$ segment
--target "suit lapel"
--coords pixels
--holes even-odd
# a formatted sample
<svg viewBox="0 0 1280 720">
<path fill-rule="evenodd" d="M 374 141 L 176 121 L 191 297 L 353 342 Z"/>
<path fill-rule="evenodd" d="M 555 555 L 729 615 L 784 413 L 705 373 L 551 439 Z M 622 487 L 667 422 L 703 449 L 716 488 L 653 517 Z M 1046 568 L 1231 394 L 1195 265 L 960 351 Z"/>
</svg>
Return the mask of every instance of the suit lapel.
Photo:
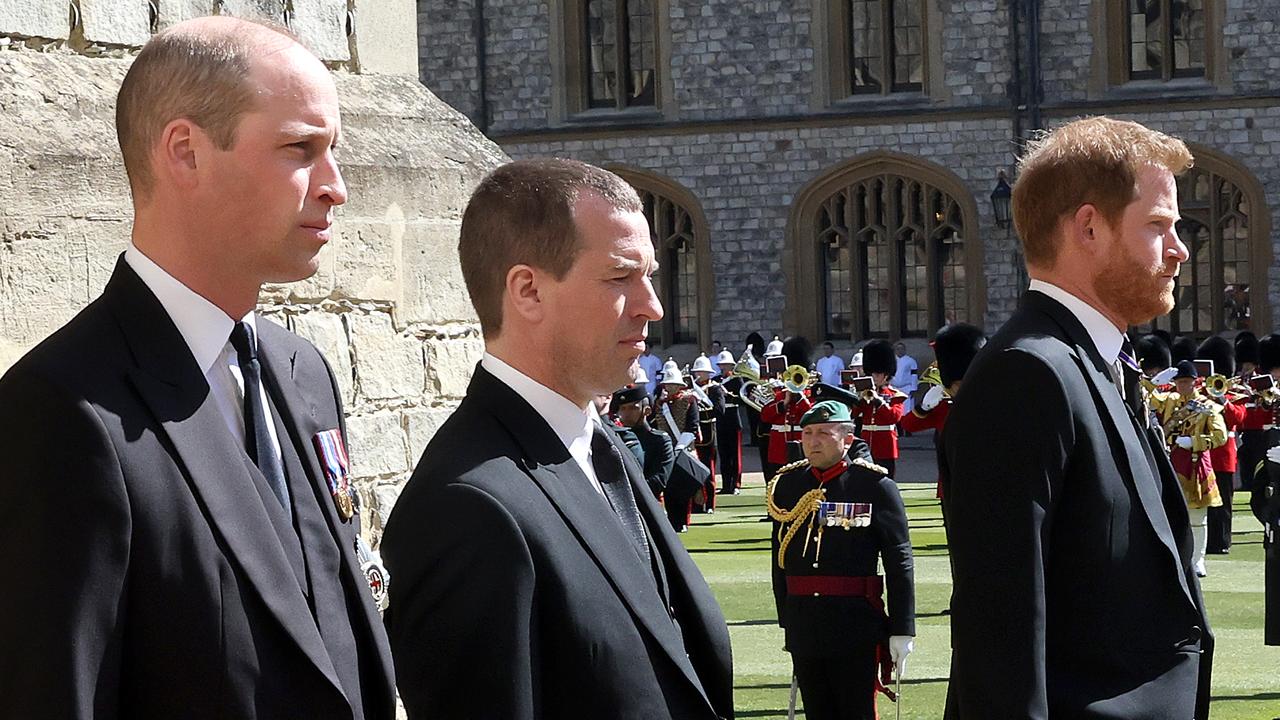
<svg viewBox="0 0 1280 720">
<path fill-rule="evenodd" d="M 592 486 L 590 481 L 544 419 L 515 392 L 478 365 L 467 394 L 483 402 L 525 452 L 525 469 L 554 506 L 587 553 L 593 558 L 631 613 L 705 699 L 705 693 L 683 646 L 683 641 L 662 599 L 653 584 L 651 572 L 638 572 L 637 555 L 607 501 Z M 650 536 L 655 516 L 640 494 L 650 492 L 639 487 L 629 466 L 627 474 Z M 619 448 L 624 460 L 631 452 L 624 447 Z"/>
<path fill-rule="evenodd" d="M 154 295 L 121 259 L 103 296 L 110 299 L 114 313 L 138 364 L 130 372 L 131 382 L 173 446 L 195 495 L 199 498 L 212 528 L 222 539 L 229 554 L 290 638 L 340 694 L 341 687 L 294 573 L 263 506 L 246 463 L 246 456 L 227 428 L 206 381 L 196 365 L 184 340 Z"/>
<path fill-rule="evenodd" d="M 1128 480 L 1135 491 L 1146 515 L 1160 542 L 1166 547 L 1180 586 L 1188 600 L 1195 606 L 1186 578 L 1179 552 L 1161 494 L 1163 482 L 1156 468 L 1147 461 L 1148 452 L 1139 436 L 1131 412 L 1121 397 L 1110 372 L 1084 328 L 1066 308 L 1044 295 L 1033 291 L 1026 294 L 1026 301 L 1036 306 L 1052 318 L 1064 331 L 1076 351 L 1075 360 L 1082 374 L 1089 384 L 1096 403 L 1101 405 L 1111 430 L 1110 434 L 1121 441 L 1123 458 L 1117 458 L 1118 464 L 1128 469 Z M 1117 452 L 1113 445 L 1113 456 Z"/>
<path fill-rule="evenodd" d="M 368 581 L 356 561 L 354 547 L 356 526 L 342 520 L 338 513 L 312 441 L 314 434 L 331 428 L 318 427 L 318 405 L 305 397 L 296 377 L 298 359 L 296 351 L 288 351 L 285 343 L 287 332 L 273 323 L 258 317 L 259 357 L 263 367 L 263 378 L 269 392 L 276 401 L 282 424 L 304 469 L 305 480 L 315 494 L 334 540 L 338 546 L 345 579 L 344 585 L 357 593 L 364 625 L 361 629 L 374 647 L 381 645 L 376 641 L 381 631 L 381 619 L 368 588 Z M 388 652 L 376 652 L 384 679 L 392 679 L 393 673 Z M 322 378 L 324 389 L 333 387 L 327 378 Z"/>
</svg>

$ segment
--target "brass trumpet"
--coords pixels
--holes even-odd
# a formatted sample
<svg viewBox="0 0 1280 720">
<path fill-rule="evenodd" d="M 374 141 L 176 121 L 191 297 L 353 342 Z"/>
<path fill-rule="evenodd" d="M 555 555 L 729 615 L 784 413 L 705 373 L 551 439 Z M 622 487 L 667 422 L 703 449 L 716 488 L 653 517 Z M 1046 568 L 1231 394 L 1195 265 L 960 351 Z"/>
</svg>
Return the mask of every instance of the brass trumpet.
<svg viewBox="0 0 1280 720">
<path fill-rule="evenodd" d="M 784 373 L 783 386 L 790 392 L 797 394 L 802 394 L 811 382 L 811 377 L 809 372 L 804 366 L 798 365 L 790 365 Z"/>
<path fill-rule="evenodd" d="M 1230 380 L 1224 375 L 1215 373 L 1205 378 L 1204 385 L 1205 392 L 1211 397 L 1216 400 L 1220 400 L 1225 397 L 1230 387 Z"/>
</svg>

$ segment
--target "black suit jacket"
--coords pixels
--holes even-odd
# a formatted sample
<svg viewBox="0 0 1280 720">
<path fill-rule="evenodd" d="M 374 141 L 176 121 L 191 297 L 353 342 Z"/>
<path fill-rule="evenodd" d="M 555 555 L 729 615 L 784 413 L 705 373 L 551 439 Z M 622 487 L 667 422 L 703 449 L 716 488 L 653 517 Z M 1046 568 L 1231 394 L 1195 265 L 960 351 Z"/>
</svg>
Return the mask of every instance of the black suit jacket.
<svg viewBox="0 0 1280 720">
<path fill-rule="evenodd" d="M 1127 406 L 1082 324 L 1063 306 L 1040 292 L 1026 292 L 1018 310 L 975 359 L 948 419 L 942 456 L 954 577 L 952 628 L 953 659 L 947 718 L 1125 718 L 1130 720 L 1207 717 L 1213 641 L 1191 560 L 1192 541 L 1186 507 L 1168 460 Z"/>
<path fill-rule="evenodd" d="M 0 596 L 0 712 L 10 717 L 124 719 L 351 718 L 353 713 L 342 687 L 356 678 L 338 677 L 293 569 L 260 499 L 250 460 L 228 429 L 184 340 L 156 298 L 121 259 L 102 296 L 16 364 L 0 381 L 0 503 L 11 510 L 0 524 L 0 565 L 10 578 Z M 368 681 L 361 689 L 369 719 L 394 717 L 394 683 L 385 635 L 353 553 L 354 527 L 337 518 L 310 441 L 313 433 L 342 426 L 337 390 L 327 364 L 313 346 L 266 320 L 257 322 L 264 377 L 288 434 L 279 438 L 295 447 L 341 551 L 352 629 L 366 653 Z"/>
<path fill-rule="evenodd" d="M 512 720 L 539 718 L 644 719 L 733 717 L 730 645 L 724 618 L 705 581 L 669 525 L 632 456 L 617 443 L 666 588 L 659 592 L 651 569 L 643 567 L 606 500 L 596 490 L 545 421 L 514 391 L 477 365 L 466 399 L 431 441 L 389 519 L 381 547 L 392 579 L 386 620 L 406 708 L 412 718 L 489 718 Z"/>
</svg>

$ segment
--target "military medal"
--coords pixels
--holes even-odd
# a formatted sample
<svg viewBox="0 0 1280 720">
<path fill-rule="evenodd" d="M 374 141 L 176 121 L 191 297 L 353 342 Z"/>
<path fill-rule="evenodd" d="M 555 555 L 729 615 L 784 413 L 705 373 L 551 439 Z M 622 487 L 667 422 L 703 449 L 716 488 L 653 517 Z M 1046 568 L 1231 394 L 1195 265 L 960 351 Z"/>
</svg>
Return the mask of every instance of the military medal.
<svg viewBox="0 0 1280 720">
<path fill-rule="evenodd" d="M 871 521 L 871 513 L 872 505 L 867 503 L 833 502 L 825 501 L 819 505 L 818 511 L 819 525 L 827 527 L 839 527 L 845 530 L 870 527 Z"/>
<path fill-rule="evenodd" d="M 313 442 L 320 458 L 326 481 L 338 512 L 344 521 L 349 521 L 355 513 L 354 491 L 350 484 L 349 460 L 339 429 L 331 429 L 313 435 Z"/>
<path fill-rule="evenodd" d="M 382 562 L 379 554 L 366 542 L 362 536 L 357 534 L 355 544 L 356 557 L 367 583 L 376 606 L 381 610 L 385 609 L 388 596 L 389 574 Z"/>
</svg>

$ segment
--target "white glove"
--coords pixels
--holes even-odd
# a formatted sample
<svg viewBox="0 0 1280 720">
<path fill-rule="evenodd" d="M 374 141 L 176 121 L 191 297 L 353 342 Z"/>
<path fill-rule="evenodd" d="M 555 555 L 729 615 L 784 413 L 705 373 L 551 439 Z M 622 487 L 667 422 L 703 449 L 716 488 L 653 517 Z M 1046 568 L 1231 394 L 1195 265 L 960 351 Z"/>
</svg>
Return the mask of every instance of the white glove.
<svg viewBox="0 0 1280 720">
<path fill-rule="evenodd" d="M 921 410 L 927 412 L 933 410 L 941 401 L 946 390 L 940 385 L 932 385 L 924 395 L 921 401 Z"/>
<path fill-rule="evenodd" d="M 1177 367 L 1171 367 L 1163 370 L 1151 378 L 1151 382 L 1155 385 L 1159 386 L 1166 385 L 1172 382 L 1177 372 Z"/>
<path fill-rule="evenodd" d="M 1178 436 L 1175 441 L 1178 447 L 1190 451 L 1193 447 L 1193 441 L 1191 437 L 1187 436 Z"/>
<path fill-rule="evenodd" d="M 905 677 L 906 673 L 906 659 L 913 652 L 914 646 L 914 638 L 911 636 L 891 636 L 889 639 L 889 647 L 892 661 L 897 668 L 899 677 Z"/>
<path fill-rule="evenodd" d="M 1276 463 L 1280 463 L 1280 444 L 1268 450 L 1266 454 L 1266 460 Z"/>
</svg>

